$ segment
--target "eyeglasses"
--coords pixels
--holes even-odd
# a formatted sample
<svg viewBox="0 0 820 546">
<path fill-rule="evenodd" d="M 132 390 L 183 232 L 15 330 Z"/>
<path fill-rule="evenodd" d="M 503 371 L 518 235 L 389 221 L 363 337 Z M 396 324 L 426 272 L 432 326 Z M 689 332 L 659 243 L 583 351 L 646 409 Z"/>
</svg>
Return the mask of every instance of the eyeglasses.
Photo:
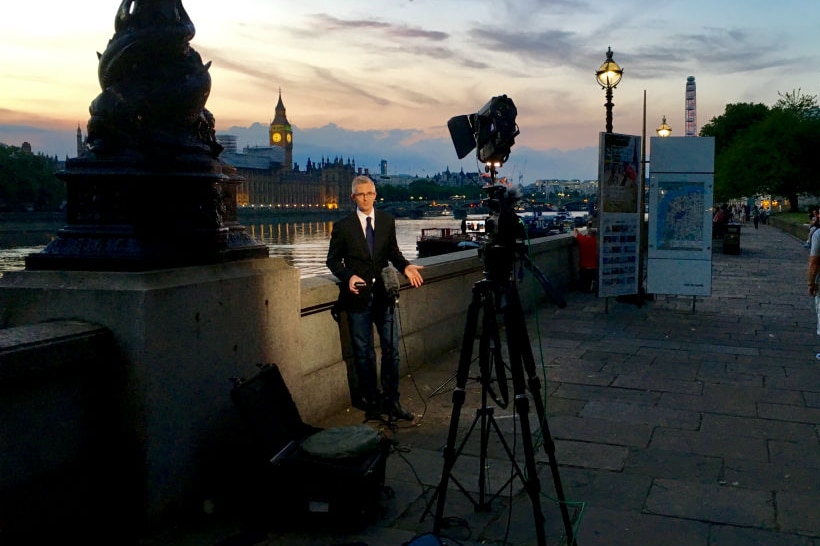
<svg viewBox="0 0 820 546">
<path fill-rule="evenodd" d="M 363 192 L 359 193 L 354 193 L 353 196 L 357 198 L 362 198 L 366 197 L 369 198 L 373 198 L 376 196 L 376 192 Z"/>
</svg>

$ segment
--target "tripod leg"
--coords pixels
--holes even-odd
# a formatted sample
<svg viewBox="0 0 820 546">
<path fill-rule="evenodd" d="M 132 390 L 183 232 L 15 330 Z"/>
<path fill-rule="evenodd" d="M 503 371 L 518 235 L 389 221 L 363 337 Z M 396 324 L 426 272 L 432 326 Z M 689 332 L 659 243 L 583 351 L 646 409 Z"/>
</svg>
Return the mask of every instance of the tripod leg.
<svg viewBox="0 0 820 546">
<path fill-rule="evenodd" d="M 441 479 L 436 491 L 437 501 L 433 531 L 435 535 L 440 533 L 449 479 L 452 470 L 456 459 L 456 441 L 458 430 L 460 412 L 466 397 L 465 390 L 472 358 L 473 347 L 482 297 L 478 286 L 474 286 L 471 302 L 468 307 L 463 339 L 456 378 L 456 385 L 452 397 L 453 405 L 447 439 L 444 449 L 444 461 Z"/>
<path fill-rule="evenodd" d="M 492 408 L 487 407 L 488 392 L 498 404 L 499 400 L 491 388 L 492 376 L 492 364 L 494 359 L 497 369 L 503 370 L 503 362 L 501 358 L 501 344 L 496 312 L 492 293 L 486 293 L 483 302 L 482 329 L 479 344 L 479 359 L 480 379 L 482 387 L 481 435 L 480 439 L 479 468 L 478 482 L 479 486 L 479 499 L 475 509 L 479 511 L 489 511 L 491 504 L 487 499 L 486 474 L 490 429 L 489 423 L 493 413 Z M 506 378 L 498 378 L 503 394 L 504 408 L 507 401 Z"/>
<path fill-rule="evenodd" d="M 527 384 L 535 405 L 538 421 L 542 431 L 545 452 L 547 455 L 567 539 L 566 543 L 571 546 L 576 544 L 573 530 L 558 468 L 555 445 L 549 429 L 545 408 L 541 394 L 541 382 L 536 370 L 535 363 L 525 322 L 523 318 L 523 311 L 518 293 L 513 284 L 509 294 L 507 311 L 509 318 L 507 334 L 515 338 L 509 342 L 511 347 L 517 347 L 518 355 L 527 374 Z"/>
<path fill-rule="evenodd" d="M 526 391 L 526 384 L 522 366 L 521 349 L 519 345 L 520 337 L 516 332 L 514 323 L 516 316 L 520 317 L 521 310 L 519 301 L 517 310 L 515 306 L 515 287 L 513 283 L 508 291 L 507 303 L 504 309 L 504 319 L 507 336 L 511 374 L 513 384 L 514 400 L 514 406 L 519 419 L 527 474 L 524 484 L 532 505 L 537 542 L 538 546 L 546 546 L 545 525 L 545 518 L 541 509 L 540 496 L 541 489 L 537 471 L 529 419 L 529 401 Z"/>
</svg>

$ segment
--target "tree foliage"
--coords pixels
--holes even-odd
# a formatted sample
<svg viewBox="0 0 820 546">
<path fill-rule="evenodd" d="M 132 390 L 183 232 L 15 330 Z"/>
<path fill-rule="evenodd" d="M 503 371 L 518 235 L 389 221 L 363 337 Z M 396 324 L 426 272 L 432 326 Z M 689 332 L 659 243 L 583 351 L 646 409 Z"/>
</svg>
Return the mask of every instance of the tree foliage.
<svg viewBox="0 0 820 546">
<path fill-rule="evenodd" d="M 817 110 L 816 96 L 807 96 L 797 90 L 790 93 L 780 94 L 780 100 L 771 108 L 761 104 L 740 103 L 727 105 L 724 114 L 717 116 L 701 129 L 700 135 L 715 137 L 715 200 L 719 202 L 746 196 L 770 194 L 788 197 L 793 210 L 798 210 L 798 194 L 816 192 L 819 186 L 817 170 L 812 166 L 820 140 L 820 120 L 813 115 Z"/>
<path fill-rule="evenodd" d="M 780 98 L 777 102 L 774 107 L 783 110 L 785 110 L 804 115 L 808 114 L 817 107 L 817 97 L 813 95 L 806 95 L 802 94 L 801 90 L 798 89 L 791 92 L 779 93 Z"/>
<path fill-rule="evenodd" d="M 718 156 L 730 147 L 735 139 L 746 130 L 760 121 L 768 114 L 769 108 L 763 104 L 743 103 L 727 104 L 723 114 L 714 118 L 700 129 L 700 136 L 709 136 L 715 138 L 715 151 Z"/>
<path fill-rule="evenodd" d="M 65 200 L 66 193 L 64 183 L 55 177 L 55 173 L 58 167 L 57 159 L 40 154 L 32 154 L 19 147 L 0 145 L 0 210 L 13 211 L 33 210 L 46 211 L 52 211 L 59 210 Z"/>
</svg>

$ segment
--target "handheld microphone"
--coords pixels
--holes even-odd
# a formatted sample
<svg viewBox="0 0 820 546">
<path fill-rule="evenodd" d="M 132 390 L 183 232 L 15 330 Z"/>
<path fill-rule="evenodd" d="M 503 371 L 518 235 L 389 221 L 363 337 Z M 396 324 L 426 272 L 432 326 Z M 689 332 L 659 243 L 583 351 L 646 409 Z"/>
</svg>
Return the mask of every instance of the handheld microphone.
<svg viewBox="0 0 820 546">
<path fill-rule="evenodd" d="M 398 272 L 394 267 L 387 266 L 382 269 L 381 276 L 383 282 L 389 299 L 394 302 L 398 301 L 399 295 L 400 282 L 398 276 Z"/>
</svg>

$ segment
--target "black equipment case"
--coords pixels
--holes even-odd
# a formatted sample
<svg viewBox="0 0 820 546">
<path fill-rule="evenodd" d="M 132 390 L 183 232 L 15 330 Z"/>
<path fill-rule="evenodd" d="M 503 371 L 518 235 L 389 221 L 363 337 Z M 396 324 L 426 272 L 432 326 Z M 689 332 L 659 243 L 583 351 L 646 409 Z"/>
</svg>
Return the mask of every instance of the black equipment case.
<svg viewBox="0 0 820 546">
<path fill-rule="evenodd" d="M 274 364 L 261 365 L 258 373 L 245 380 L 235 378 L 231 397 L 249 431 L 256 457 L 262 468 L 262 485 L 267 488 L 266 497 L 276 515 L 289 523 L 307 517 L 328 521 L 333 524 L 358 524 L 377 509 L 384 489 L 385 468 L 390 442 L 368 425 L 320 429 L 304 423 L 278 367 Z"/>
</svg>

